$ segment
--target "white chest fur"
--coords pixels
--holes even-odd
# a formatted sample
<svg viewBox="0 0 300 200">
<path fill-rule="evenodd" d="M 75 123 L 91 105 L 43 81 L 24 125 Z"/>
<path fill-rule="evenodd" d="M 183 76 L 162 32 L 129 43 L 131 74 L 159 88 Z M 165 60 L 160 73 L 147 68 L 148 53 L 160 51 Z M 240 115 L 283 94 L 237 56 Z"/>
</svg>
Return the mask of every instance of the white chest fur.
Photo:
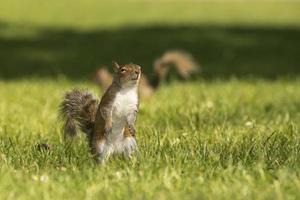
<svg viewBox="0 0 300 200">
<path fill-rule="evenodd" d="M 113 118 L 116 117 L 116 118 L 121 117 L 126 117 L 128 113 L 132 112 L 133 110 L 137 109 L 138 100 L 137 89 L 136 87 L 132 87 L 134 88 L 124 89 L 117 93 L 117 94 L 114 101 L 113 108 Z"/>
<path fill-rule="evenodd" d="M 112 142 L 123 138 L 123 131 L 126 124 L 126 117 L 127 117 L 129 113 L 134 112 L 134 110 L 137 110 L 138 100 L 137 89 L 136 87 L 128 89 L 124 89 L 117 93 L 113 104 L 112 123 L 112 133 L 110 138 Z"/>
</svg>

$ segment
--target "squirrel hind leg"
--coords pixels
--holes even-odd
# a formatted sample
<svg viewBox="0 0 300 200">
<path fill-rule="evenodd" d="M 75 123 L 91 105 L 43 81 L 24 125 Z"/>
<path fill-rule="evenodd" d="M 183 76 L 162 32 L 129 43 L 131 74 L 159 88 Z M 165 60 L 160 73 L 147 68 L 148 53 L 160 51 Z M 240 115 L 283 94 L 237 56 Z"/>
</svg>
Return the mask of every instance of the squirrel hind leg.
<svg viewBox="0 0 300 200">
<path fill-rule="evenodd" d="M 138 150 L 137 148 L 137 144 L 135 138 L 131 136 L 127 137 L 125 137 L 123 143 L 123 152 L 126 160 L 127 158 L 127 160 L 131 159 L 133 154 Z"/>
<path fill-rule="evenodd" d="M 105 162 L 109 157 L 111 153 L 110 154 L 110 150 L 109 148 L 106 144 L 105 140 L 103 140 L 97 144 L 97 152 L 95 152 L 94 157 L 95 161 L 99 164 L 101 165 L 105 163 Z"/>
</svg>

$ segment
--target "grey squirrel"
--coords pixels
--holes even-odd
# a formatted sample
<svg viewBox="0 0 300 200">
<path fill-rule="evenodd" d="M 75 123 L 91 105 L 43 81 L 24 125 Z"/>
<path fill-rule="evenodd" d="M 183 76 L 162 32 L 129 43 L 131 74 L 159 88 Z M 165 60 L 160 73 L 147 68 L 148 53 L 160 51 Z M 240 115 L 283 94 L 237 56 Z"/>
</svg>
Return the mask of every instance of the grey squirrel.
<svg viewBox="0 0 300 200">
<path fill-rule="evenodd" d="M 155 73 L 158 77 L 160 82 L 162 82 L 166 77 L 171 67 L 174 67 L 181 78 L 185 79 L 185 80 L 190 78 L 192 74 L 196 74 L 200 71 L 200 67 L 191 54 L 182 50 L 170 50 L 165 52 L 162 56 L 154 61 L 154 71 Z"/>
<path fill-rule="evenodd" d="M 64 120 L 64 129 L 65 137 L 77 135 L 79 129 L 87 135 L 91 152 L 93 157 L 98 163 L 103 163 L 111 154 L 124 154 L 126 158 L 131 158 L 132 154 L 137 150 L 137 145 L 135 137 L 135 123 L 137 116 L 139 104 L 138 94 L 137 90 L 141 74 L 141 66 L 134 64 L 128 64 L 121 66 L 117 63 L 113 61 L 113 69 L 114 73 L 112 82 L 102 97 L 100 102 L 89 92 L 76 89 L 66 93 L 60 107 L 60 113 Z"/>
</svg>

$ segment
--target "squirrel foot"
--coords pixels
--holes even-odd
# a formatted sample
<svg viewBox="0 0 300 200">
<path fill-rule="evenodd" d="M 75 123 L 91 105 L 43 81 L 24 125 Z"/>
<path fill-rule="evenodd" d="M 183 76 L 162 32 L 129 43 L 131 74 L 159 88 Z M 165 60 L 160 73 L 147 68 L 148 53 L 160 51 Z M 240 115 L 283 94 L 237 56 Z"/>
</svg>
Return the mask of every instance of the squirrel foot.
<svg viewBox="0 0 300 200">
<path fill-rule="evenodd" d="M 110 134 L 112 130 L 112 128 L 110 125 L 109 127 L 105 127 L 104 130 L 104 137 L 107 139 Z"/>
<path fill-rule="evenodd" d="M 132 137 L 135 137 L 136 131 L 134 126 L 133 125 L 129 125 L 131 126 L 128 126 L 129 131 Z"/>
</svg>

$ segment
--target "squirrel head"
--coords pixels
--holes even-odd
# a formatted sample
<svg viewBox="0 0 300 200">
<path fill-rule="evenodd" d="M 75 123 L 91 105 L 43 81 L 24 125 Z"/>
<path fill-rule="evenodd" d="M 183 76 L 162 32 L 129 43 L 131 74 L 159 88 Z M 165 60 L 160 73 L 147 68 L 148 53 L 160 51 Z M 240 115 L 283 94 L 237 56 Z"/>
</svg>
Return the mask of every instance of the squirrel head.
<svg viewBox="0 0 300 200">
<path fill-rule="evenodd" d="M 117 81 L 121 86 L 122 87 L 126 87 L 137 86 L 139 82 L 141 74 L 141 67 L 138 65 L 130 63 L 130 64 L 123 65 L 119 65 L 117 62 L 113 61 L 114 80 L 115 81 Z"/>
</svg>

